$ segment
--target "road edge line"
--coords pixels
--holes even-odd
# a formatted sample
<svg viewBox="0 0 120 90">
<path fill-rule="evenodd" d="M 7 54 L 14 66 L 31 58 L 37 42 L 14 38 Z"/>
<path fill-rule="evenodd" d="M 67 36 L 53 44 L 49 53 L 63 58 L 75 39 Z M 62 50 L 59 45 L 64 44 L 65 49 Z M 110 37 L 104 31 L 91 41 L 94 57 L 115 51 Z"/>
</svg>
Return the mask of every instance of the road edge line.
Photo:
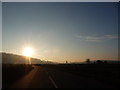
<svg viewBox="0 0 120 90">
<path fill-rule="evenodd" d="M 57 87 L 58 89 L 58 87 L 55 82 L 50 75 L 49 78 L 56 89 Z"/>
</svg>

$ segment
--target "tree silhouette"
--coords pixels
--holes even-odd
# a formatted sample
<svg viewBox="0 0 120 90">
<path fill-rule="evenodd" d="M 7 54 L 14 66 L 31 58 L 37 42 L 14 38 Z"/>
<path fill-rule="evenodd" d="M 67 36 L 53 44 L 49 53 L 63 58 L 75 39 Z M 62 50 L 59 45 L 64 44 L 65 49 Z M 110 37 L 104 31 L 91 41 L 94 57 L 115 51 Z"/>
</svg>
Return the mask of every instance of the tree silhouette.
<svg viewBox="0 0 120 90">
<path fill-rule="evenodd" d="M 66 64 L 68 64 L 68 61 L 66 61 Z"/>
<path fill-rule="evenodd" d="M 95 61 L 98 63 L 96 64 L 103 64 L 104 62 L 100 60 Z"/>
<path fill-rule="evenodd" d="M 90 64 L 90 59 L 86 59 L 87 64 Z"/>
</svg>

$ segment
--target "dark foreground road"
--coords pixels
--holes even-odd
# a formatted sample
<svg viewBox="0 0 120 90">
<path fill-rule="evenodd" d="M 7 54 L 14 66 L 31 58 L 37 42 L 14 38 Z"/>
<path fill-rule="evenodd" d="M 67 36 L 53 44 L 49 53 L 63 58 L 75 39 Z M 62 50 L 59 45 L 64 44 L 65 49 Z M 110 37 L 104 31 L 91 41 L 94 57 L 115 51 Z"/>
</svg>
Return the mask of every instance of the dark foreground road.
<svg viewBox="0 0 120 90">
<path fill-rule="evenodd" d="M 48 73 L 47 75 L 44 68 L 38 66 L 34 66 L 34 69 L 26 75 L 21 78 L 19 78 L 21 79 L 16 82 L 14 82 L 16 83 L 12 85 L 12 88 L 54 88 L 54 86 L 51 82 L 49 78 L 49 77 Z"/>
<path fill-rule="evenodd" d="M 83 76 L 78 76 L 62 71 L 60 71 L 56 69 L 45 68 L 40 66 L 34 66 L 34 69 L 26 75 L 24 76 L 14 84 L 13 84 L 12 88 L 111 88 L 113 87 L 109 85 L 98 81 L 91 78 L 81 77 Z"/>
</svg>

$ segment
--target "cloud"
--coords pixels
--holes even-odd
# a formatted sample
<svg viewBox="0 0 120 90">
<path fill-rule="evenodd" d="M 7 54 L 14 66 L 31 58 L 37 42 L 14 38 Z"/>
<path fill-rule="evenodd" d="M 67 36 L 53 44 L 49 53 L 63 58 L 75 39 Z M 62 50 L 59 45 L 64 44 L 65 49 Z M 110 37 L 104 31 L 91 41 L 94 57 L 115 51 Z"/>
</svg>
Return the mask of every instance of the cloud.
<svg viewBox="0 0 120 90">
<path fill-rule="evenodd" d="M 100 42 L 106 40 L 116 39 L 120 38 L 116 35 L 111 35 L 97 36 L 85 36 L 77 35 L 79 36 L 75 36 L 80 39 L 80 41 L 94 42 Z"/>
<path fill-rule="evenodd" d="M 105 35 L 106 38 L 111 39 L 115 39 L 120 38 L 116 35 Z"/>
</svg>

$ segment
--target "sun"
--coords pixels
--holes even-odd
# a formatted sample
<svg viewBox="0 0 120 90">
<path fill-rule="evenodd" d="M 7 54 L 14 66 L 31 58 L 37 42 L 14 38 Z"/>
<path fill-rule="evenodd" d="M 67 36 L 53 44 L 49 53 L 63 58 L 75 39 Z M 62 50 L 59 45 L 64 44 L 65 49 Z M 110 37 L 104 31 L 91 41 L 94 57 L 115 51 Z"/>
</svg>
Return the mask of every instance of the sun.
<svg viewBox="0 0 120 90">
<path fill-rule="evenodd" d="M 30 47 L 28 47 L 23 50 L 23 55 L 29 57 L 31 57 L 33 53 L 33 49 Z"/>
</svg>

